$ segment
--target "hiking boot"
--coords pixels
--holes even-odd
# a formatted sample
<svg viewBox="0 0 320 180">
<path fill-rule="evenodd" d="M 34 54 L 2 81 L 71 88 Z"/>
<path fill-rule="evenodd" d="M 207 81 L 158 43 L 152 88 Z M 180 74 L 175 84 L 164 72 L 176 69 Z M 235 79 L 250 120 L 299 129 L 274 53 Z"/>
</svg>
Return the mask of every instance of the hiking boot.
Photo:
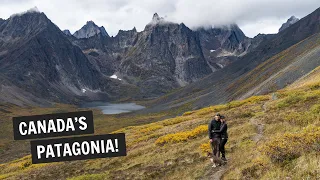
<svg viewBox="0 0 320 180">
<path fill-rule="evenodd" d="M 224 157 L 222 157 L 221 160 L 226 161 L 228 160 Z"/>
</svg>

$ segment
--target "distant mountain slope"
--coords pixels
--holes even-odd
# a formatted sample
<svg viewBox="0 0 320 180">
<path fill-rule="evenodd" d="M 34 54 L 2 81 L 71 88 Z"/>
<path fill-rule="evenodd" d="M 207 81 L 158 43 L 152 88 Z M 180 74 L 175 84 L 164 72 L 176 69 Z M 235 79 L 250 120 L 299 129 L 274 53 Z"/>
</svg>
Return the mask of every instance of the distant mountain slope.
<svg viewBox="0 0 320 180">
<path fill-rule="evenodd" d="M 267 93 L 284 87 L 287 85 L 292 83 L 312 70 L 316 67 L 320 65 L 320 34 L 318 33 L 298 43 L 276 55 L 271 58 L 263 63 L 246 75 L 241 77 L 238 81 L 228 87 L 231 89 L 235 87 L 239 87 L 236 93 L 233 94 L 234 98 L 241 94 L 245 94 L 240 96 L 242 98 L 248 97 L 252 95 L 261 94 Z M 237 84 L 242 84 L 241 88 Z"/>
<path fill-rule="evenodd" d="M 316 89 L 319 83 L 320 79 L 320 66 L 319 66 L 307 74 L 303 76 L 296 81 L 290 85 L 286 87 L 286 89 L 291 90 L 302 88 L 306 86 L 313 87 L 315 89 Z"/>
<path fill-rule="evenodd" d="M 0 104 L 11 103 L 20 106 L 30 105 L 33 106 L 46 106 L 50 105 L 50 102 L 46 99 L 40 98 L 36 96 L 31 92 L 27 92 L 24 88 L 20 88 L 11 82 L 10 78 L 8 78 L 0 74 L 0 85 L 1 83 L 0 90 Z"/>
</svg>

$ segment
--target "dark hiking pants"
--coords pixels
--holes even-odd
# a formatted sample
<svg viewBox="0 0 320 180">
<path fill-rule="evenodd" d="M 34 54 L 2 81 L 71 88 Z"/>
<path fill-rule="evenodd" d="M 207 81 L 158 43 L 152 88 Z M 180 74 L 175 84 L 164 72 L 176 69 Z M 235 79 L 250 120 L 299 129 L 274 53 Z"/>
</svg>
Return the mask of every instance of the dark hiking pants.
<svg viewBox="0 0 320 180">
<path fill-rule="evenodd" d="M 212 138 L 211 147 L 213 152 L 213 156 L 219 157 L 220 156 L 220 152 L 219 148 L 221 139 L 218 137 L 214 138 Z"/>
<path fill-rule="evenodd" d="M 224 156 L 225 158 L 225 144 L 227 143 L 228 139 L 226 138 L 222 138 L 221 140 L 220 147 L 219 148 L 223 158 Z"/>
</svg>

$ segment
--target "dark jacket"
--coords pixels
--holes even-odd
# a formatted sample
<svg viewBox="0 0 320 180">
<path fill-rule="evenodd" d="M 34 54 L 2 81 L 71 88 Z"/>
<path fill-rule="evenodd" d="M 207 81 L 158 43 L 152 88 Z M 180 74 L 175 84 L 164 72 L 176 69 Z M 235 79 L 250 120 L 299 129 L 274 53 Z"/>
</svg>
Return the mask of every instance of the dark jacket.
<svg viewBox="0 0 320 180">
<path fill-rule="evenodd" d="M 227 130 L 228 126 L 227 128 L 227 123 L 221 123 L 220 129 L 218 130 L 213 130 L 215 134 L 216 133 L 220 133 L 221 134 L 221 138 L 228 139 L 228 135 Z"/>
<path fill-rule="evenodd" d="M 214 131 L 219 131 L 220 129 L 221 123 L 220 121 L 212 120 L 211 121 L 209 124 L 208 129 L 209 138 L 211 138 L 209 139 L 221 137 L 220 134 L 222 133 L 218 133 Z"/>
</svg>

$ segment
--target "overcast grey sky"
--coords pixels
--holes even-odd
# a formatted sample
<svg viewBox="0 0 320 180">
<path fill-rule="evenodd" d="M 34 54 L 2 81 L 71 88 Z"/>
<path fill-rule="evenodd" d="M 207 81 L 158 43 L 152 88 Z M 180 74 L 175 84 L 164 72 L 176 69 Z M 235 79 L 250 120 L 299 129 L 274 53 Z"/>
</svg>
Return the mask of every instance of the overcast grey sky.
<svg viewBox="0 0 320 180">
<path fill-rule="evenodd" d="M 192 28 L 200 26 L 228 24 L 231 23 L 237 23 L 247 36 L 252 37 L 260 33 L 276 33 L 282 24 L 292 15 L 294 15 L 299 18 L 303 17 L 320 7 L 320 0 L 80 0 L 0 0 L 0 17 L 6 19 L 12 14 L 22 12 L 36 6 L 40 11 L 45 13 L 52 21 L 62 29 L 69 29 L 72 33 L 82 27 L 88 20 L 92 20 L 99 26 L 104 26 L 110 35 L 116 35 L 119 29 L 126 30 L 131 29 L 135 26 L 139 32 L 143 30 L 145 26 L 151 19 L 154 12 L 158 12 L 158 14 L 173 22 L 184 22 L 188 27 Z"/>
</svg>

